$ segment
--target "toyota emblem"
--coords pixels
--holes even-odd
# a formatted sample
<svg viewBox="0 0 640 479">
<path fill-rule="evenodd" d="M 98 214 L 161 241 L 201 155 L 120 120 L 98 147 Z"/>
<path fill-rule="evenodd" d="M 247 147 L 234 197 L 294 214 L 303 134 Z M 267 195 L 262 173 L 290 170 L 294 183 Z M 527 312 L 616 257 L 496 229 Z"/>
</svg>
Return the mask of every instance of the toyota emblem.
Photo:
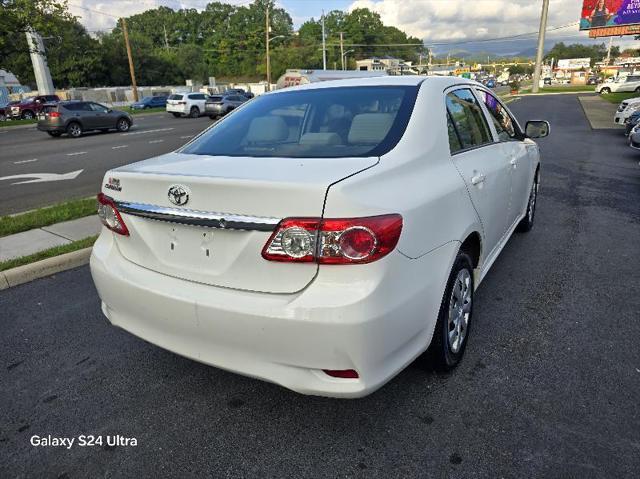
<svg viewBox="0 0 640 479">
<path fill-rule="evenodd" d="M 180 185 L 174 185 L 169 188 L 168 193 L 168 198 L 170 202 L 178 206 L 182 206 L 186 204 L 189 200 L 190 194 L 189 190 L 186 186 Z"/>
</svg>

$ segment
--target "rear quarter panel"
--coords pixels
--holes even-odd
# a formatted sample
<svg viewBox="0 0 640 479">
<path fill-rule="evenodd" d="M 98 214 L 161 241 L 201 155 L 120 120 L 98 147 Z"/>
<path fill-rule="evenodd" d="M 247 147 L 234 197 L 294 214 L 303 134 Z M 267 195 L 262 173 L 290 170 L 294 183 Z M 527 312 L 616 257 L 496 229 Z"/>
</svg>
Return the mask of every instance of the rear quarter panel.
<svg viewBox="0 0 640 479">
<path fill-rule="evenodd" d="M 408 258 L 418 258 L 450 242 L 462 242 L 472 231 L 482 232 L 478 216 L 470 200 L 465 184 L 452 162 L 449 148 L 443 88 L 427 79 L 421 86 L 412 115 L 404 135 L 396 147 L 381 158 L 378 164 L 356 175 L 331 185 L 328 191 L 323 217 L 352 217 L 399 213 L 403 216 L 403 229 L 397 249 Z"/>
</svg>

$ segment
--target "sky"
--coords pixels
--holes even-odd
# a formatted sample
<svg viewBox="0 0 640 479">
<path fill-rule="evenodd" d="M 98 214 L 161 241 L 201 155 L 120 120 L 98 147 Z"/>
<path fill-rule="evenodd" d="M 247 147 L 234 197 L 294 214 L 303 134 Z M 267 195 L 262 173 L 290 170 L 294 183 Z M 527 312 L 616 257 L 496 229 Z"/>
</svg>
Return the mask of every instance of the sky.
<svg viewBox="0 0 640 479">
<path fill-rule="evenodd" d="M 427 45 L 434 44 L 439 49 L 464 49 L 466 42 L 477 41 L 536 32 L 539 26 L 542 0 L 277 0 L 277 4 L 289 12 L 294 22 L 294 27 L 298 27 L 310 17 L 319 18 L 323 9 L 327 11 L 335 9 L 348 10 L 360 7 L 366 7 L 379 13 L 385 24 L 394 26 L 413 36 L 423 39 Z M 184 8 L 202 9 L 209 1 L 202 0 L 69 0 L 70 9 L 90 31 L 107 29 L 115 25 L 117 17 L 132 15 L 161 5 L 175 9 Z M 588 39 L 587 32 L 579 32 L 577 24 L 580 17 L 582 0 L 550 0 L 548 35 L 549 40 L 572 42 L 596 42 Z M 520 46 L 529 46 L 536 36 L 532 34 L 523 38 L 512 40 L 514 51 L 518 51 Z M 640 44 L 626 38 L 614 40 L 614 44 L 624 48 Z M 253 0 L 221 0 L 231 4 L 248 5 Z M 491 51 L 491 42 L 486 42 L 486 49 Z M 82 6 L 94 11 L 83 10 L 77 7 Z M 565 27 L 554 31 L 553 27 Z"/>
</svg>

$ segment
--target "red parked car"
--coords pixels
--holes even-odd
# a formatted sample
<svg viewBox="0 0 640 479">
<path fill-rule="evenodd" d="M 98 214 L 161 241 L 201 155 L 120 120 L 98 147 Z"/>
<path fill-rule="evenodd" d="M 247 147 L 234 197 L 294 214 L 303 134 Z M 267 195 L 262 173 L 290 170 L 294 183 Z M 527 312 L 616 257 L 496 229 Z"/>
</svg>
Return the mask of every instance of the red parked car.
<svg viewBox="0 0 640 479">
<path fill-rule="evenodd" d="M 39 95 L 32 97 L 26 98 L 19 102 L 19 103 L 8 106 L 6 110 L 5 109 L 7 118 L 16 119 L 34 119 L 43 108 L 45 104 L 59 103 L 60 99 L 57 95 Z"/>
</svg>

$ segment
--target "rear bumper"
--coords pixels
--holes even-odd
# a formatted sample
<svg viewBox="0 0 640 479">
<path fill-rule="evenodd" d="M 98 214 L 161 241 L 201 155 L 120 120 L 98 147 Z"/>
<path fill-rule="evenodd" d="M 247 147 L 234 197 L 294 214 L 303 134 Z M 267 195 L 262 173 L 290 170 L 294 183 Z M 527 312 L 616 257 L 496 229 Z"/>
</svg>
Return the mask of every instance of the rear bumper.
<svg viewBox="0 0 640 479">
<path fill-rule="evenodd" d="M 167 112 L 173 113 L 188 114 L 189 110 L 187 109 L 187 105 L 171 105 L 167 104 L 166 109 Z"/>
<path fill-rule="evenodd" d="M 40 123 L 40 121 L 37 125 L 37 129 L 40 131 L 44 131 L 47 132 L 52 131 L 65 132 L 65 128 L 64 125 L 58 124 L 44 123 Z"/>
<path fill-rule="evenodd" d="M 446 279 L 458 247 L 458 243 L 452 242 L 417 260 L 411 260 L 396 252 L 375 263 L 350 267 L 321 267 L 316 279 L 301 292 L 290 294 L 257 293 L 210 286 L 166 276 L 135 265 L 122 257 L 111 233 L 105 230 L 95 244 L 91 258 L 91 272 L 102 302 L 102 310 L 112 324 L 152 343 L 186 357 L 231 371 L 276 383 L 300 393 L 337 397 L 360 397 L 371 393 L 393 377 L 428 347 L 432 336 Z M 359 379 L 338 379 L 327 376 L 321 369 L 356 369 Z"/>
<path fill-rule="evenodd" d="M 226 110 L 225 106 L 221 104 L 220 105 L 216 104 L 205 104 L 205 113 L 211 115 L 223 115 Z"/>
</svg>

